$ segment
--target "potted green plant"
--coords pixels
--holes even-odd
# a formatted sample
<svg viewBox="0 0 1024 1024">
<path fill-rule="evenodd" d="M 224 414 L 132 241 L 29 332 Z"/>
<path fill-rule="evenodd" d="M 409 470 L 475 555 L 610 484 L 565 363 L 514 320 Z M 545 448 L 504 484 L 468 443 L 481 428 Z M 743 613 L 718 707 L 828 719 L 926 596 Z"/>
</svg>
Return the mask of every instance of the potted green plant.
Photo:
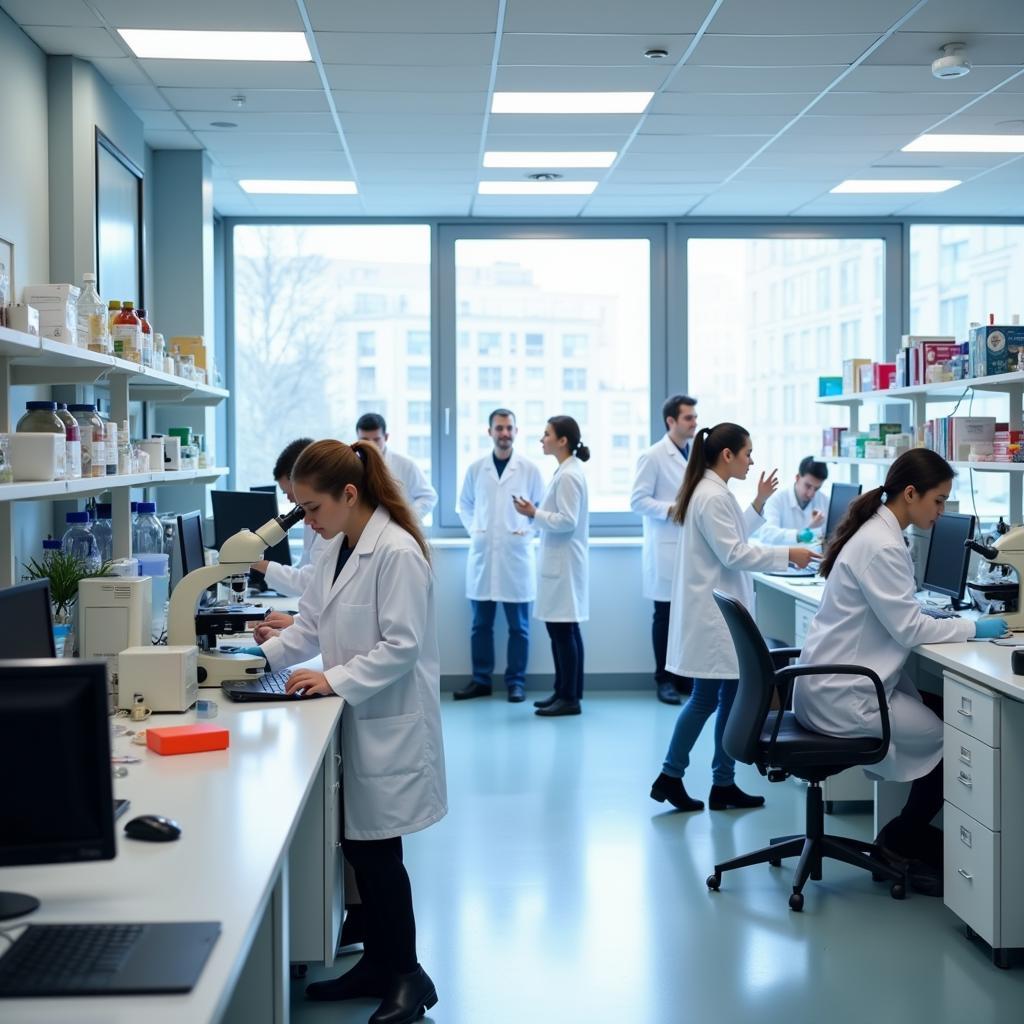
<svg viewBox="0 0 1024 1024">
<path fill-rule="evenodd" d="M 50 600 L 53 611 L 55 638 L 58 642 L 58 651 L 71 631 L 80 581 L 85 578 L 111 575 L 110 562 L 104 562 L 98 570 L 89 568 L 86 562 L 77 556 L 60 550 L 48 551 L 41 560 L 33 559 L 23 564 L 25 580 L 45 579 L 49 581 Z"/>
</svg>

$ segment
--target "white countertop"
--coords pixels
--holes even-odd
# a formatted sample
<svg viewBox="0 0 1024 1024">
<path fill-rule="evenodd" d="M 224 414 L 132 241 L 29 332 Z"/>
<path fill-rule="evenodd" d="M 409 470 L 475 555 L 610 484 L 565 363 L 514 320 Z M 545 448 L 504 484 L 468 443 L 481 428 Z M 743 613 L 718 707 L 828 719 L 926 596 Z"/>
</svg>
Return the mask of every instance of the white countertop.
<svg viewBox="0 0 1024 1024">
<path fill-rule="evenodd" d="M 217 701 L 220 714 L 210 722 L 230 729 L 228 750 L 164 757 L 118 736 L 113 752 L 140 756 L 142 764 L 128 766 L 128 777 L 114 780 L 115 797 L 128 797 L 132 805 L 116 824 L 117 856 L 113 861 L 0 869 L 0 889 L 29 893 L 41 899 L 41 908 L 24 919 L 4 924 L 9 929 L 32 923 L 183 921 L 217 920 L 223 928 L 195 988 L 188 995 L 60 999 L 5 1000 L 0 1006 L 0 1019 L 40 1023 L 73 1018 L 77 1024 L 191 1024 L 218 1019 L 227 1005 L 324 752 L 339 719 L 343 701 L 333 698 L 291 703 L 235 704 L 217 690 L 200 693 Z M 174 819 L 183 827 L 180 839 L 169 843 L 148 843 L 124 837 L 124 821 L 143 813 L 159 813 Z M 196 720 L 194 711 L 181 715 L 154 715 L 145 726 L 186 724 Z M 26 765 L 24 784 L 31 784 L 31 765 Z"/>
</svg>

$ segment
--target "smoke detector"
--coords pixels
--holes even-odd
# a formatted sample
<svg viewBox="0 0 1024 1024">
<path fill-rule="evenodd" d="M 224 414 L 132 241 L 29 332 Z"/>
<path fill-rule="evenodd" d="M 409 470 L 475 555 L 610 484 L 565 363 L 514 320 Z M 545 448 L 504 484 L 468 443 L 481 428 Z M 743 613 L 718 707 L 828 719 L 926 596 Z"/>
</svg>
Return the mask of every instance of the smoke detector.
<svg viewBox="0 0 1024 1024">
<path fill-rule="evenodd" d="M 644 51 L 644 57 L 650 60 L 658 61 L 666 59 L 669 55 L 667 50 L 662 48 L 652 48 Z"/>
<path fill-rule="evenodd" d="M 933 76 L 939 79 L 949 79 L 961 77 L 968 74 L 972 70 L 972 65 L 960 52 L 965 44 L 956 42 L 945 44 L 942 48 L 944 55 L 932 62 L 931 69 Z"/>
<path fill-rule="evenodd" d="M 540 182 L 560 180 L 563 176 L 562 174 L 551 172 L 537 172 L 524 175 L 527 179 Z"/>
</svg>

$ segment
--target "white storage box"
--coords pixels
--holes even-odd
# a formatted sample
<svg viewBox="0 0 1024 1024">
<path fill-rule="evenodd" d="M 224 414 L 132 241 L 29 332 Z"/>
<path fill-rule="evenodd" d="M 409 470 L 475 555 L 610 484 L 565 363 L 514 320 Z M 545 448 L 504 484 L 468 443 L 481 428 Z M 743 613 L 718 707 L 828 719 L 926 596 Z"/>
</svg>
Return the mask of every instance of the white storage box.
<svg viewBox="0 0 1024 1024">
<path fill-rule="evenodd" d="M 65 474 L 66 438 L 58 433 L 15 432 L 9 434 L 9 453 L 15 482 L 40 481 L 49 481 L 63 479 Z"/>
</svg>

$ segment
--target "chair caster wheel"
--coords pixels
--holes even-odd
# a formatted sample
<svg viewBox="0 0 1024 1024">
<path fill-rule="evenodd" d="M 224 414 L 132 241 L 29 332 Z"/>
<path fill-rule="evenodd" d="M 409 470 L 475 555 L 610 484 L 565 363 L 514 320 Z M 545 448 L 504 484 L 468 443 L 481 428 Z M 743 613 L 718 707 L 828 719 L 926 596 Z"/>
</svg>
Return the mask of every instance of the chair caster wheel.
<svg viewBox="0 0 1024 1024">
<path fill-rule="evenodd" d="M 906 890 L 904 884 L 901 882 L 894 882 L 890 889 L 890 895 L 895 900 L 904 900 L 906 897 Z"/>
<path fill-rule="evenodd" d="M 791 910 L 799 912 L 803 910 L 804 902 L 804 898 L 803 893 L 795 892 L 789 896 L 789 905 Z"/>
<path fill-rule="evenodd" d="M 304 963 L 294 963 L 290 965 L 290 976 L 291 980 L 301 980 L 306 978 L 308 970 L 308 965 Z"/>
<path fill-rule="evenodd" d="M 721 874 L 715 873 L 708 876 L 706 880 L 707 888 L 712 891 L 716 891 L 720 890 Z"/>
</svg>

